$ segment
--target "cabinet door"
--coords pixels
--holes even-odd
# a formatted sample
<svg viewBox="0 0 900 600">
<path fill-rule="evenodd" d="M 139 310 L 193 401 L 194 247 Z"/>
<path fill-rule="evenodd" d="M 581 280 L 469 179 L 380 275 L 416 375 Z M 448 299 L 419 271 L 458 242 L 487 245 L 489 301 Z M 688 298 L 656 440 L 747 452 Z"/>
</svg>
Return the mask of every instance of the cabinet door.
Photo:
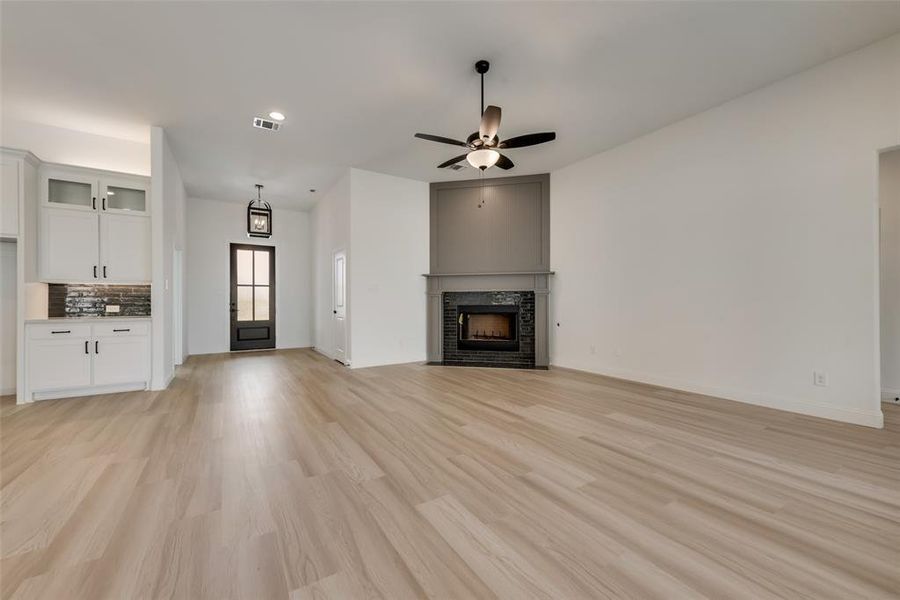
<svg viewBox="0 0 900 600">
<path fill-rule="evenodd" d="M 147 336 L 129 335 L 124 335 L 120 337 L 110 336 L 97 336 L 93 349 L 94 371 L 93 385 L 103 385 L 148 382 L 149 376 L 149 340 Z"/>
<path fill-rule="evenodd" d="M 138 283 L 151 281 L 150 234 L 150 218 L 143 216 L 101 213 L 100 218 L 100 261 L 101 265 L 100 278 L 108 282 Z"/>
<path fill-rule="evenodd" d="M 146 182 L 127 179 L 114 179 L 108 178 L 100 181 L 100 210 L 104 212 L 137 215 L 149 215 L 149 187 Z"/>
<path fill-rule="evenodd" d="M 55 208 L 43 207 L 41 211 L 41 228 L 39 234 L 40 279 L 44 281 L 87 282 L 97 281 L 100 277 L 98 216 L 93 212 L 86 212 Z"/>
<path fill-rule="evenodd" d="M 4 156 L 0 159 L 0 182 L 2 186 L 0 198 L 0 237 L 15 238 L 18 234 L 18 221 L 19 199 L 22 182 L 20 176 L 20 170 L 21 160 L 12 157 Z"/>
<path fill-rule="evenodd" d="M 86 211 L 95 211 L 99 208 L 97 194 L 99 185 L 96 178 L 78 173 L 72 173 L 61 170 L 47 169 L 41 173 L 41 194 L 42 202 L 45 206 Z"/>
<path fill-rule="evenodd" d="M 47 391 L 71 388 L 86 387 L 91 385 L 91 350 L 89 341 L 85 338 L 68 338 L 64 339 L 28 340 L 28 380 L 31 391 Z"/>
</svg>

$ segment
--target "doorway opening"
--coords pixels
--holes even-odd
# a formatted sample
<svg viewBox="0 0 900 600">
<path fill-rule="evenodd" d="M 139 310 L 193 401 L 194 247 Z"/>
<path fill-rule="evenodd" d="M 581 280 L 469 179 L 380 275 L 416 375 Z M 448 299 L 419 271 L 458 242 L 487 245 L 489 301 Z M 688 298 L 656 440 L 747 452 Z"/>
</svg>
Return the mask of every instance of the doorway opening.
<svg viewBox="0 0 900 600">
<path fill-rule="evenodd" d="M 230 301 L 230 347 L 231 351 L 242 350 L 270 349 L 275 347 L 275 247 L 246 244 L 230 244 Z"/>
<path fill-rule="evenodd" d="M 882 400 L 888 402 L 900 402 L 900 148 L 883 152 L 879 155 L 879 218 L 880 268 L 880 327 Z"/>
</svg>

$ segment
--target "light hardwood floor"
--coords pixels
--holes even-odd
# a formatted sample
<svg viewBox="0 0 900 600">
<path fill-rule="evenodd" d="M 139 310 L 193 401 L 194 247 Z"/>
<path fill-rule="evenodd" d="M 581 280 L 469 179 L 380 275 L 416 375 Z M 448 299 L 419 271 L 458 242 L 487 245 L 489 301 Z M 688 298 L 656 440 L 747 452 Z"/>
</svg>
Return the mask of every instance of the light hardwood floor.
<svg viewBox="0 0 900 600">
<path fill-rule="evenodd" d="M 16 405 L 8 399 L 2 404 L 2 598 L 79 598 L 388 598 L 889 598 L 900 595 L 900 409 L 886 406 L 886 430 L 874 430 L 563 370 L 531 371 L 431 367 L 408 365 L 349 371 L 308 350 L 191 357 L 167 391 L 121 394 Z"/>
</svg>

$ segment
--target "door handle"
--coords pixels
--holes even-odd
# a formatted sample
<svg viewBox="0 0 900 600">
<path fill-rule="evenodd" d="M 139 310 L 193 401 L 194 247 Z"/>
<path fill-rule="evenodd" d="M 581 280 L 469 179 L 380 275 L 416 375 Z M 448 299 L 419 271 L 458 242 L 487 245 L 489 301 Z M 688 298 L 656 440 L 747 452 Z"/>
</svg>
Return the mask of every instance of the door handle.
<svg viewBox="0 0 900 600">
<path fill-rule="evenodd" d="M 92 197 L 92 210 L 96 210 L 96 197 Z"/>
<path fill-rule="evenodd" d="M 89 341 L 87 340 L 85 340 L 85 354 L 89 354 Z"/>
<path fill-rule="evenodd" d="M 103 197 L 102 200 L 102 210 L 106 211 L 106 197 Z"/>
<path fill-rule="evenodd" d="M 71 333 L 71 330 L 55 330 L 51 331 L 51 334 L 66 334 Z"/>
<path fill-rule="evenodd" d="M 93 267 L 93 277 L 96 278 L 98 277 L 97 272 L 97 267 L 95 264 Z"/>
<path fill-rule="evenodd" d="M 122 329 L 113 329 L 113 332 L 130 332 L 130 328 L 124 328 Z"/>
<path fill-rule="evenodd" d="M 105 264 L 103 267 L 103 278 L 107 278 L 107 267 Z"/>
<path fill-rule="evenodd" d="M 337 314 L 337 311 L 335 310 L 333 310 L 333 314 Z"/>
<path fill-rule="evenodd" d="M 95 354 L 99 354 L 99 341 L 97 340 L 95 340 Z"/>
</svg>

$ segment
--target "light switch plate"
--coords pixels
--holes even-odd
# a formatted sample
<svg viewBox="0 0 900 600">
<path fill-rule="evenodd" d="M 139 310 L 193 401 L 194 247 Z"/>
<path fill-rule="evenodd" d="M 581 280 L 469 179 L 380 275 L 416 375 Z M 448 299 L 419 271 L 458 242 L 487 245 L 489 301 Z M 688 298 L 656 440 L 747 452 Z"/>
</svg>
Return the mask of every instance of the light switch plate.
<svg viewBox="0 0 900 600">
<path fill-rule="evenodd" d="M 814 385 L 824 387 L 828 386 L 828 377 L 826 372 L 820 371 L 813 371 L 813 381 Z"/>
<path fill-rule="evenodd" d="M 105 312 L 108 313 L 119 313 L 120 311 L 120 306 L 118 305 L 113 305 L 109 304 L 105 306 Z"/>
</svg>

